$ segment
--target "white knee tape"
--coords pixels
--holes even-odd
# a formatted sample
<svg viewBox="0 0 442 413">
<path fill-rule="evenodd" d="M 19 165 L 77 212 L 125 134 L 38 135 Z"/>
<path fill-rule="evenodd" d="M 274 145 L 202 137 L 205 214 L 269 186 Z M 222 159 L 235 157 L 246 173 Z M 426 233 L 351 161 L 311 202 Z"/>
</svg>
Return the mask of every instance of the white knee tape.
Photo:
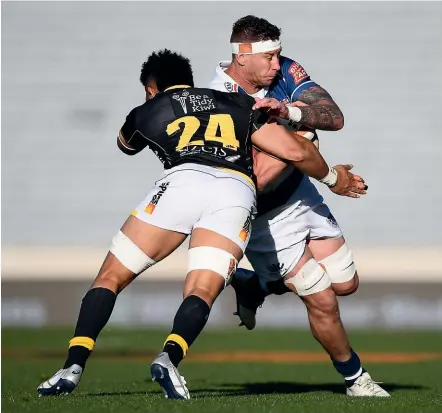
<svg viewBox="0 0 442 413">
<path fill-rule="evenodd" d="M 298 296 L 304 296 L 311 295 L 323 291 L 331 285 L 331 281 L 330 277 L 319 264 L 313 259 L 309 259 L 306 263 L 295 275 L 285 280 L 285 284 L 292 284 L 296 289 Z"/>
<path fill-rule="evenodd" d="M 120 231 L 113 237 L 110 252 L 127 268 L 135 274 L 139 274 L 156 263 L 155 261 L 148 257 L 131 239 L 126 236 L 123 232 Z"/>
<path fill-rule="evenodd" d="M 353 253 L 345 242 L 337 251 L 319 262 L 320 264 L 324 265 L 325 268 L 331 279 L 332 283 L 343 283 L 349 281 L 354 277 L 356 270 L 354 262 Z"/>
<path fill-rule="evenodd" d="M 221 275 L 226 280 L 226 286 L 230 282 L 231 276 L 235 271 L 238 263 L 235 257 L 226 251 L 218 248 L 203 246 L 189 249 L 188 254 L 188 272 L 195 270 L 204 269 L 213 271 Z"/>
</svg>

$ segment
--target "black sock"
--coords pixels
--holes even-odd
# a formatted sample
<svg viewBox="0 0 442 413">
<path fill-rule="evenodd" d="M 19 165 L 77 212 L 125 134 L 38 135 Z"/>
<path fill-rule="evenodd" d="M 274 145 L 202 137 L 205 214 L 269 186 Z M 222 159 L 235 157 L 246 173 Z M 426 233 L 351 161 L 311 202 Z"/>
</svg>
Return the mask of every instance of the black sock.
<svg viewBox="0 0 442 413">
<path fill-rule="evenodd" d="M 116 294 L 108 289 L 99 287 L 89 290 L 83 298 L 73 339 L 69 343 L 69 350 L 68 357 L 64 365 L 64 369 L 74 364 L 77 364 L 84 368 L 87 360 L 91 353 L 95 344 L 97 337 L 108 321 L 112 313 L 116 299 Z"/>
<path fill-rule="evenodd" d="M 347 387 L 351 387 L 360 375 L 364 373 L 365 369 L 361 366 L 361 362 L 357 353 L 351 349 L 351 356 L 348 361 L 342 362 L 332 360 L 334 366 L 338 373 L 339 373 L 344 377 L 345 381 Z"/>
<path fill-rule="evenodd" d="M 197 296 L 191 295 L 184 299 L 175 316 L 172 330 L 170 334 L 167 338 L 164 345 L 163 351 L 167 353 L 172 363 L 177 367 L 178 365 L 186 355 L 188 349 L 202 331 L 208 319 L 210 311 L 210 307 L 204 300 Z"/>
</svg>

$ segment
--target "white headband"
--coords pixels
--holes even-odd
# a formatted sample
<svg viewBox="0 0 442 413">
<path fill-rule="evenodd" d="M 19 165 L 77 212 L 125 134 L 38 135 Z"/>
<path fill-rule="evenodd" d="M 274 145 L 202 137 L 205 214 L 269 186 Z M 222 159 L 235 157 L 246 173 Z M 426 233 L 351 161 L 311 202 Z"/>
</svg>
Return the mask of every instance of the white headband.
<svg viewBox="0 0 442 413">
<path fill-rule="evenodd" d="M 235 54 L 250 54 L 263 53 L 275 50 L 281 48 L 281 42 L 278 38 L 278 40 L 271 40 L 261 41 L 250 43 L 231 43 L 232 53 Z"/>
</svg>

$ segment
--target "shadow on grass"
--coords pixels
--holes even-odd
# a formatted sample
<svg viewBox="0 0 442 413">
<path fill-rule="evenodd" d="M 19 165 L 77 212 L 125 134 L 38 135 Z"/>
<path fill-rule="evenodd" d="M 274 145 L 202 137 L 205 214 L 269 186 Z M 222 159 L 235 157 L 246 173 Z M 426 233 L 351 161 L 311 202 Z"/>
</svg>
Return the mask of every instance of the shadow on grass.
<svg viewBox="0 0 442 413">
<path fill-rule="evenodd" d="M 328 392 L 336 394 L 345 394 L 345 387 L 340 383 L 319 383 L 311 384 L 292 382 L 262 382 L 258 383 L 246 383 L 242 384 L 234 383 L 225 383 L 220 386 L 215 386 L 212 388 L 201 388 L 193 390 L 190 388 L 191 397 L 194 394 L 198 399 L 215 397 L 228 397 L 252 395 L 275 394 L 297 394 L 317 392 Z M 154 390 L 146 389 L 146 391 L 130 391 L 112 392 L 86 393 L 83 395 L 92 397 L 145 395 L 145 396 L 161 394 L 161 390 Z M 399 390 L 423 390 L 428 388 L 424 386 L 418 385 L 383 383 L 382 386 L 387 392 L 392 393 Z"/>
</svg>

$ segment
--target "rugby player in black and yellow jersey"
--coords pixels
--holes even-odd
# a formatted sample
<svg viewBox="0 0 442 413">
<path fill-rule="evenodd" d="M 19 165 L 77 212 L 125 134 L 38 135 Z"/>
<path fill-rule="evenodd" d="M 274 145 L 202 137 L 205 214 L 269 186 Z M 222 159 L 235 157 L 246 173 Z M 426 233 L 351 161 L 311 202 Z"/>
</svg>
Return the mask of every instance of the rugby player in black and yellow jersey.
<svg viewBox="0 0 442 413">
<path fill-rule="evenodd" d="M 151 55 L 142 67 L 141 80 L 146 89 L 147 101 L 130 112 L 118 136 L 118 146 L 125 154 L 134 155 L 148 146 L 163 163 L 165 171 L 148 194 L 132 213 L 112 240 L 112 245 L 95 280 L 83 299 L 74 335 L 69 344 L 68 356 L 62 369 L 38 387 L 40 396 L 68 394 L 77 387 L 98 335 L 109 320 L 118 294 L 141 273 L 173 252 L 190 235 L 187 275 L 184 286 L 184 299 L 176 314 L 171 333 L 166 339 L 163 350 L 151 365 L 151 375 L 161 386 L 167 398 L 189 399 L 189 393 L 177 367 L 205 325 L 213 302 L 228 282 L 244 252 L 250 236 L 251 220 L 256 209 L 256 184 L 253 172 L 252 144 L 271 155 L 295 164 L 301 171 L 319 180 L 329 174 L 329 167 L 313 144 L 304 138 L 291 133 L 263 113 L 251 109 L 255 102 L 251 97 L 194 87 L 192 71 L 189 60 L 180 55 L 166 50 Z M 337 183 L 332 189 L 335 193 L 345 193 L 351 186 L 351 175 L 342 170 Z"/>
</svg>

